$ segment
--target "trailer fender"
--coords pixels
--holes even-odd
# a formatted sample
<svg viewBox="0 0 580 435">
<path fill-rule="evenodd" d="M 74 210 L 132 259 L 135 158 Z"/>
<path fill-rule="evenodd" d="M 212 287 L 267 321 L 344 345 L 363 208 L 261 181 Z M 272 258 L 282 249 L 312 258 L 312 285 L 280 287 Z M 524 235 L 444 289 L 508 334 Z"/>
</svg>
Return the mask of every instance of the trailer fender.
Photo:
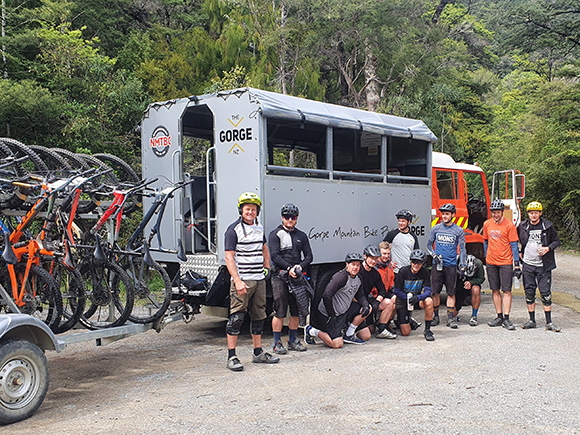
<svg viewBox="0 0 580 435">
<path fill-rule="evenodd" d="M 38 319 L 25 314 L 4 314 L 0 316 L 0 343 L 12 340 L 25 340 L 34 344 L 44 351 L 49 350 L 53 350 L 60 352 L 64 347 L 58 341 L 54 334 L 47 325 Z"/>
</svg>

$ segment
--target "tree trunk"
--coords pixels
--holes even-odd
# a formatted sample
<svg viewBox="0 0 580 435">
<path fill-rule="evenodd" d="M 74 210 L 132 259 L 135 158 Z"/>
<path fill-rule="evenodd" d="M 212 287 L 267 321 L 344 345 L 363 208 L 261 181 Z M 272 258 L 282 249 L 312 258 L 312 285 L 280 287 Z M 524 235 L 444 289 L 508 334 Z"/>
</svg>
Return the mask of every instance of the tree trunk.
<svg viewBox="0 0 580 435">
<path fill-rule="evenodd" d="M 380 86 L 377 77 L 378 63 L 378 59 L 373 53 L 370 41 L 367 39 L 365 42 L 365 64 L 364 68 L 365 78 L 366 95 L 367 109 L 374 112 L 377 110 L 380 99 Z"/>
<path fill-rule="evenodd" d="M 455 4 L 455 0 L 440 0 L 439 4 L 437 6 L 433 16 L 432 21 L 435 24 L 437 24 L 444 9 L 447 4 Z"/>
</svg>

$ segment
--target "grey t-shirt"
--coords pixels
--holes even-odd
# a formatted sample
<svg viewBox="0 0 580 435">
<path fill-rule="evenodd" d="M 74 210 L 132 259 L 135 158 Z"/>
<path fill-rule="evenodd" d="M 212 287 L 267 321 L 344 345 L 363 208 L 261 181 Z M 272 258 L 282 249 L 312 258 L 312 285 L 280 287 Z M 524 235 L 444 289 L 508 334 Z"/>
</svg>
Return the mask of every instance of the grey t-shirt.
<svg viewBox="0 0 580 435">
<path fill-rule="evenodd" d="M 350 306 L 353 299 L 361 287 L 362 283 L 360 278 L 357 274 L 353 279 L 347 271 L 343 269 L 335 274 L 326 288 L 318 308 L 321 314 L 329 318 L 329 314 L 325 304 L 325 296 L 332 295 L 332 308 L 334 311 L 334 315 L 340 315 L 345 313 Z M 360 305 L 369 304 L 364 301 L 359 301 Z"/>
<path fill-rule="evenodd" d="M 536 225 L 529 225 L 529 238 L 524 250 L 523 261 L 529 265 L 538 267 L 542 267 L 543 265 L 542 257 L 539 255 L 538 250 L 541 246 L 542 225 L 540 223 Z"/>
</svg>

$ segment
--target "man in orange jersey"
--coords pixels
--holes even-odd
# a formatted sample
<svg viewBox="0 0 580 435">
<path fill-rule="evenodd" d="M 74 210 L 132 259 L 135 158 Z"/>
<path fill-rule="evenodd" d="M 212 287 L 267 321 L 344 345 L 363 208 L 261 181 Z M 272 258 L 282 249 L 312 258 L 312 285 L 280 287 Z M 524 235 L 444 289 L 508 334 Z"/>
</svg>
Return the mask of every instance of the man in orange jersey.
<svg viewBox="0 0 580 435">
<path fill-rule="evenodd" d="M 513 223 L 508 219 L 504 218 L 504 203 L 500 200 L 495 198 L 490 207 L 492 218 L 485 221 L 483 228 L 484 247 L 486 258 L 486 266 L 489 284 L 492 291 L 493 302 L 498 316 L 487 324 L 492 327 L 502 326 L 508 330 L 515 330 L 514 326 L 509 318 L 512 300 L 512 282 L 513 276 L 520 278 L 522 274 L 519 263 L 518 238 L 517 231 Z M 500 291 L 503 291 L 503 299 Z M 512 268 L 515 263 L 515 270 Z"/>
</svg>

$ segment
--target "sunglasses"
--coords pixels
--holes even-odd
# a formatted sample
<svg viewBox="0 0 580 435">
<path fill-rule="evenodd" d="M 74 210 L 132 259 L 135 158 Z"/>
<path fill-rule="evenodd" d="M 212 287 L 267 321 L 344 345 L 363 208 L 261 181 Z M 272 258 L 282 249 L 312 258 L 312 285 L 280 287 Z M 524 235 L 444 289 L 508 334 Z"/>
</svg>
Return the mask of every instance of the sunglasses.
<svg viewBox="0 0 580 435">
<path fill-rule="evenodd" d="M 297 218 L 297 216 L 289 215 L 282 215 L 283 218 L 287 220 L 296 220 Z"/>
</svg>

